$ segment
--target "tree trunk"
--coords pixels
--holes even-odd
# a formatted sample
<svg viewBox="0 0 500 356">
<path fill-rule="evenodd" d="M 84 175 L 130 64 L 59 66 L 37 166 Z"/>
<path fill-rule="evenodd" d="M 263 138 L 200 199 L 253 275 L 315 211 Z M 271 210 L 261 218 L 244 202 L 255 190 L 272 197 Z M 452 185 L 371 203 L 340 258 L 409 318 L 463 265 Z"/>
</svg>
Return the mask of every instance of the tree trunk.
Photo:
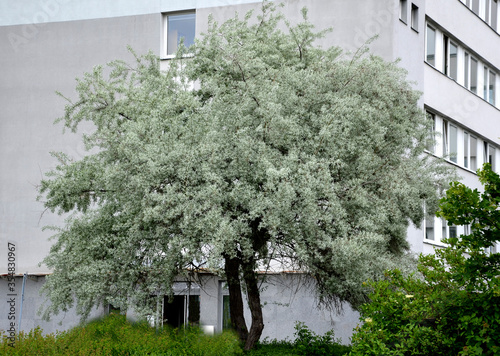
<svg viewBox="0 0 500 356">
<path fill-rule="evenodd" d="M 260 300 L 260 289 L 259 291 L 257 276 L 255 270 L 255 264 L 252 258 L 249 262 L 241 262 L 243 272 L 243 276 L 245 281 L 249 306 L 251 312 L 252 322 L 250 330 L 244 348 L 245 350 L 249 350 L 253 348 L 256 342 L 260 339 L 264 326 L 262 308 Z"/>
<path fill-rule="evenodd" d="M 231 324 L 238 335 L 242 343 L 246 345 L 248 337 L 248 331 L 244 317 L 244 310 L 240 279 L 240 259 L 236 257 L 232 258 L 226 255 L 225 258 L 225 272 L 226 274 L 229 292 L 229 300 Z"/>
</svg>

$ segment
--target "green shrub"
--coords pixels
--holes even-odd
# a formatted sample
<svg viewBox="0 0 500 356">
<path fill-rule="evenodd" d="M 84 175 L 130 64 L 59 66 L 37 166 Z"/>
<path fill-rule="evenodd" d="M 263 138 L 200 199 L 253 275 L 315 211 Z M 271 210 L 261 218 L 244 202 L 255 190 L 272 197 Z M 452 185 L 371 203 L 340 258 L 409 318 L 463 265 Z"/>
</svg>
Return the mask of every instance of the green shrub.
<svg viewBox="0 0 500 356">
<path fill-rule="evenodd" d="M 6 335 L 1 335 L 0 346 L 0 355 L 20 355 L 57 355 L 57 349 L 56 336 L 53 334 L 48 334 L 42 337 L 42 330 L 38 327 L 27 333 L 23 332 L 18 334 L 15 343 L 15 347 L 10 346 L 11 341 L 7 337 Z"/>
<path fill-rule="evenodd" d="M 254 349 L 247 352 L 246 354 L 249 356 L 296 356 L 300 355 L 295 352 L 294 343 L 287 340 L 281 341 L 275 340 L 266 340 L 266 339 L 261 342 L 257 343 Z"/>
<path fill-rule="evenodd" d="M 340 339 L 335 339 L 333 330 L 328 331 L 323 335 L 317 335 L 306 327 L 304 323 L 297 322 L 295 326 L 295 339 L 294 343 L 295 349 L 298 355 L 311 356 L 320 356 L 343 355 L 349 352 L 350 348 L 347 346 L 342 345 Z"/>
<path fill-rule="evenodd" d="M 492 171 L 490 164 L 485 164 L 482 170 L 478 170 L 477 174 L 484 187 L 483 194 L 471 189 L 458 182 L 453 182 L 441 202 L 437 216 L 445 218 L 449 225 L 470 225 L 470 234 L 443 240 L 448 246 L 436 249 L 434 254 L 419 256 L 418 275 L 404 276 L 397 270 L 387 273 L 387 280 L 372 284 L 371 302 L 361 307 L 362 326 L 358 328 L 352 339 L 353 345 L 351 355 L 500 355 L 500 253 L 493 253 L 490 247 L 500 241 L 500 176 Z"/>
<path fill-rule="evenodd" d="M 334 332 L 330 331 L 321 336 L 316 334 L 307 328 L 304 323 L 297 322 L 295 326 L 295 341 L 290 341 L 286 340 L 282 341 L 273 340 L 269 341 L 265 340 L 257 345 L 255 349 L 247 353 L 247 355 L 254 356 L 318 356 L 329 355 L 327 356 L 345 355 L 349 353 L 351 347 L 342 345 L 339 340 L 334 339 Z"/>
<path fill-rule="evenodd" d="M 43 335 L 41 329 L 37 328 L 28 333 L 20 333 L 17 337 L 14 348 L 9 346 L 7 338 L 3 336 L 0 346 L 0 355 L 12 356 L 16 355 L 57 356 L 61 355 L 82 356 L 86 355 L 107 356 L 129 355 L 172 356 L 182 355 L 191 356 L 218 356 L 241 355 L 242 351 L 237 336 L 230 332 L 225 332 L 215 336 L 208 336 L 202 333 L 199 328 L 175 329 L 166 328 L 158 331 L 151 327 L 146 323 L 132 323 L 128 321 L 121 315 L 111 315 L 105 318 L 93 321 L 62 333 Z"/>
</svg>

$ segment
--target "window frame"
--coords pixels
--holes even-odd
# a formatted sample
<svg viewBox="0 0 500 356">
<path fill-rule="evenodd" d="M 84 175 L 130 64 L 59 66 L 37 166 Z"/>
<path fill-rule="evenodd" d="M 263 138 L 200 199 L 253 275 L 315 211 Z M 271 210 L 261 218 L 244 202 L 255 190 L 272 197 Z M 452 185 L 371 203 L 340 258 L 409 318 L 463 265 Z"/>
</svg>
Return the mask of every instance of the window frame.
<svg viewBox="0 0 500 356">
<path fill-rule="evenodd" d="M 500 14 L 499 2 L 496 0 L 491 0 L 490 2 L 491 6 L 490 13 L 490 22 L 488 23 L 492 28 L 492 29 L 498 33 L 499 23 L 499 12 Z"/>
<path fill-rule="evenodd" d="M 497 148 L 493 146 L 490 142 L 486 141 L 482 141 L 484 142 L 483 151 L 484 155 L 483 156 L 483 163 L 490 163 L 493 171 L 496 172 L 497 161 L 496 156 L 496 150 Z"/>
<path fill-rule="evenodd" d="M 478 59 L 468 52 L 466 51 L 464 56 L 467 60 L 464 59 L 464 87 L 474 94 L 478 95 L 478 86 L 479 82 L 478 77 L 479 73 L 478 66 L 479 68 L 479 63 Z M 475 76 L 475 80 L 473 81 L 474 76 Z"/>
<path fill-rule="evenodd" d="M 400 0 L 400 14 L 399 12 L 400 17 L 399 17 L 401 21 L 407 25 L 408 23 L 408 1 L 406 0 Z"/>
<path fill-rule="evenodd" d="M 433 214 L 429 214 L 425 213 L 422 226 L 423 234 L 423 242 L 436 245 L 445 246 L 443 239 L 451 237 L 459 237 L 461 230 L 465 230 L 465 228 L 454 225 L 449 226 L 447 222 L 444 218 L 437 217 Z"/>
<path fill-rule="evenodd" d="M 483 99 L 494 106 L 496 106 L 496 73 L 487 66 L 483 66 Z"/>
<path fill-rule="evenodd" d="M 449 71 L 448 76 L 453 79 L 453 80 L 458 81 L 458 60 L 459 46 L 452 41 L 450 39 L 449 42 L 448 64 Z M 455 48 L 455 53 L 453 54 L 452 52 L 452 48 Z M 454 58 L 452 57 L 454 54 Z"/>
<path fill-rule="evenodd" d="M 161 55 L 161 59 L 169 59 L 174 58 L 177 51 L 177 46 L 179 42 L 178 36 L 175 50 L 170 53 L 169 46 L 169 18 L 173 17 L 190 15 L 194 15 L 194 27 L 192 28 L 193 36 L 188 42 L 193 42 L 196 37 L 196 9 L 186 10 L 174 12 L 170 12 L 162 13 L 162 28 L 161 49 L 160 47 Z"/>
<path fill-rule="evenodd" d="M 429 135 L 430 137 L 428 138 L 429 142 L 426 146 L 426 150 L 431 153 L 435 155 L 436 147 L 436 119 L 435 114 L 429 111 L 426 111 L 426 115 L 428 120 L 433 122 L 429 125 Z"/>
<path fill-rule="evenodd" d="M 477 156 L 478 148 L 477 146 L 478 142 L 478 138 L 474 135 L 469 132 L 470 131 L 463 130 L 464 142 L 464 151 L 463 149 L 464 156 L 463 167 L 474 172 L 477 170 Z M 473 148 L 475 144 L 474 150 L 475 154 L 473 157 Z"/>
<path fill-rule="evenodd" d="M 443 118 L 442 121 L 442 134 L 441 132 L 442 140 L 442 157 L 451 162 L 458 164 L 458 130 L 459 130 L 458 126 Z"/>
<path fill-rule="evenodd" d="M 411 5 L 411 13 L 410 11 L 411 20 L 410 18 L 411 23 L 411 27 L 414 31 L 418 32 L 419 30 L 418 21 L 419 23 L 419 10 L 418 6 L 413 3 Z"/>
<path fill-rule="evenodd" d="M 436 67 L 436 29 L 429 24 L 427 24 L 426 27 L 426 35 L 425 58 L 425 62 L 434 67 Z M 433 52 L 431 55 L 433 56 L 432 61 L 433 62 L 429 61 L 429 30 L 431 30 L 433 35 L 432 34 L 433 42 Z"/>
</svg>

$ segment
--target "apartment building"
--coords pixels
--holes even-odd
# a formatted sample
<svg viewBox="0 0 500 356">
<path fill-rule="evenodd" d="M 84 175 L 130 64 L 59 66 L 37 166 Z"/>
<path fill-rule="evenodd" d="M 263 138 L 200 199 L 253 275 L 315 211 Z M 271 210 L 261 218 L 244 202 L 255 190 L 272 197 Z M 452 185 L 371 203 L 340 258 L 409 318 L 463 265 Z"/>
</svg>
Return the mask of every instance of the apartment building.
<svg viewBox="0 0 500 356">
<path fill-rule="evenodd" d="M 77 159 L 85 155 L 83 144 L 73 133 L 62 134 L 62 126 L 52 124 L 64 111 L 64 100 L 55 95 L 56 90 L 74 98 L 75 79 L 95 66 L 116 59 L 132 60 L 127 44 L 140 54 L 151 50 L 162 58 L 162 65 L 167 66 L 181 36 L 188 46 L 207 29 L 207 19 L 210 14 L 218 21 L 259 8 L 260 3 L 254 0 L 120 0 L 114 1 L 82 0 L 27 0 L 0 2 L 0 242 L 0 296 L 7 299 L 9 292 L 9 248 L 15 246 L 15 265 L 16 320 L 24 331 L 38 325 L 48 332 L 73 326 L 79 321 L 74 311 L 61 314 L 49 322 L 43 322 L 36 313 L 43 301 L 37 293 L 50 270 L 39 264 L 50 248 L 50 231 L 41 230 L 44 225 L 61 225 L 64 218 L 45 211 L 37 196 L 36 186 L 44 174 L 55 166 L 55 160 L 49 155 L 49 151 L 63 151 Z M 300 20 L 300 8 L 309 7 L 309 17 L 318 30 L 330 27 L 334 30 L 317 44 L 326 47 L 334 45 L 353 52 L 374 36 L 379 36 L 370 46 L 371 51 L 389 61 L 399 59 L 416 89 L 423 93 L 420 104 L 433 122 L 436 145 L 428 148 L 428 154 L 445 157 L 469 186 L 480 187 L 475 170 L 488 161 L 498 173 L 500 166 L 500 27 L 498 0 L 366 0 L 354 2 L 349 0 L 284 0 L 283 12 L 291 22 Z M 357 321 L 357 314 L 347 307 L 342 316 L 317 307 L 314 293 L 307 283 L 299 283 L 302 275 L 277 273 L 271 277 L 263 294 L 265 326 L 263 337 L 282 338 L 292 335 L 294 321 L 303 321 L 316 332 L 321 333 L 333 328 L 346 343 Z M 222 280 L 207 275 L 202 287 L 187 281 L 179 281 L 173 302 L 164 301 L 159 311 L 173 326 L 195 321 L 216 332 L 227 326 L 227 293 Z M 449 226 L 440 219 L 429 215 L 421 226 L 409 228 L 408 237 L 414 252 L 430 253 L 445 237 L 467 232 L 467 227 Z M 0 329 L 8 330 L 10 305 L 0 302 Z M 107 313 L 108 306 L 95 309 L 94 316 Z"/>
</svg>

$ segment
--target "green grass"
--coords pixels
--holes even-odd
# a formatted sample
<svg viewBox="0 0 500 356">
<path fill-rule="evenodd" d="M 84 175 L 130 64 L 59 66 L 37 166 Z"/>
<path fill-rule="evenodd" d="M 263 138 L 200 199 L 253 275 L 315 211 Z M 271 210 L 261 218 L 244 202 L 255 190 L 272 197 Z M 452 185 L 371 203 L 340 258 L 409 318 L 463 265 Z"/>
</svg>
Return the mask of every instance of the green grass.
<svg viewBox="0 0 500 356">
<path fill-rule="evenodd" d="M 137 356 L 141 355 L 158 356 L 231 356 L 235 355 L 258 356 L 327 356 L 346 355 L 351 348 L 339 344 L 333 337 L 333 333 L 329 332 L 322 336 L 316 335 L 300 323 L 296 324 L 295 341 L 265 341 L 257 344 L 255 349 L 244 353 L 236 335 L 231 332 L 226 332 L 212 336 L 204 335 L 199 328 L 177 329 L 171 329 L 165 328 L 159 331 L 152 328 L 146 323 L 132 323 L 121 315 L 112 314 L 104 318 L 95 320 L 67 331 L 54 334 L 43 335 L 41 329 L 37 328 L 27 333 L 20 333 L 15 342 L 15 347 L 11 347 L 5 334 L 0 335 L 0 355 L 11 356 L 17 355 L 27 356 L 31 355 L 42 356 L 85 356 L 90 355 L 101 356 Z"/>
<path fill-rule="evenodd" d="M 41 329 L 37 328 L 27 333 L 19 333 L 14 347 L 9 346 L 7 338 L 4 334 L 0 343 L 0 355 L 10 356 L 15 355 L 57 356 L 61 355 L 76 356 L 94 355 L 99 356 L 135 356 L 139 355 L 162 356 L 175 356 L 179 355 L 194 356 L 220 356 L 241 355 L 242 351 L 237 336 L 230 332 L 226 332 L 215 336 L 204 335 L 198 328 L 184 330 L 168 329 L 157 331 L 146 323 L 132 323 L 126 320 L 124 316 L 118 315 L 111 315 L 105 318 L 97 320 L 61 333 L 42 335 Z"/>
</svg>

